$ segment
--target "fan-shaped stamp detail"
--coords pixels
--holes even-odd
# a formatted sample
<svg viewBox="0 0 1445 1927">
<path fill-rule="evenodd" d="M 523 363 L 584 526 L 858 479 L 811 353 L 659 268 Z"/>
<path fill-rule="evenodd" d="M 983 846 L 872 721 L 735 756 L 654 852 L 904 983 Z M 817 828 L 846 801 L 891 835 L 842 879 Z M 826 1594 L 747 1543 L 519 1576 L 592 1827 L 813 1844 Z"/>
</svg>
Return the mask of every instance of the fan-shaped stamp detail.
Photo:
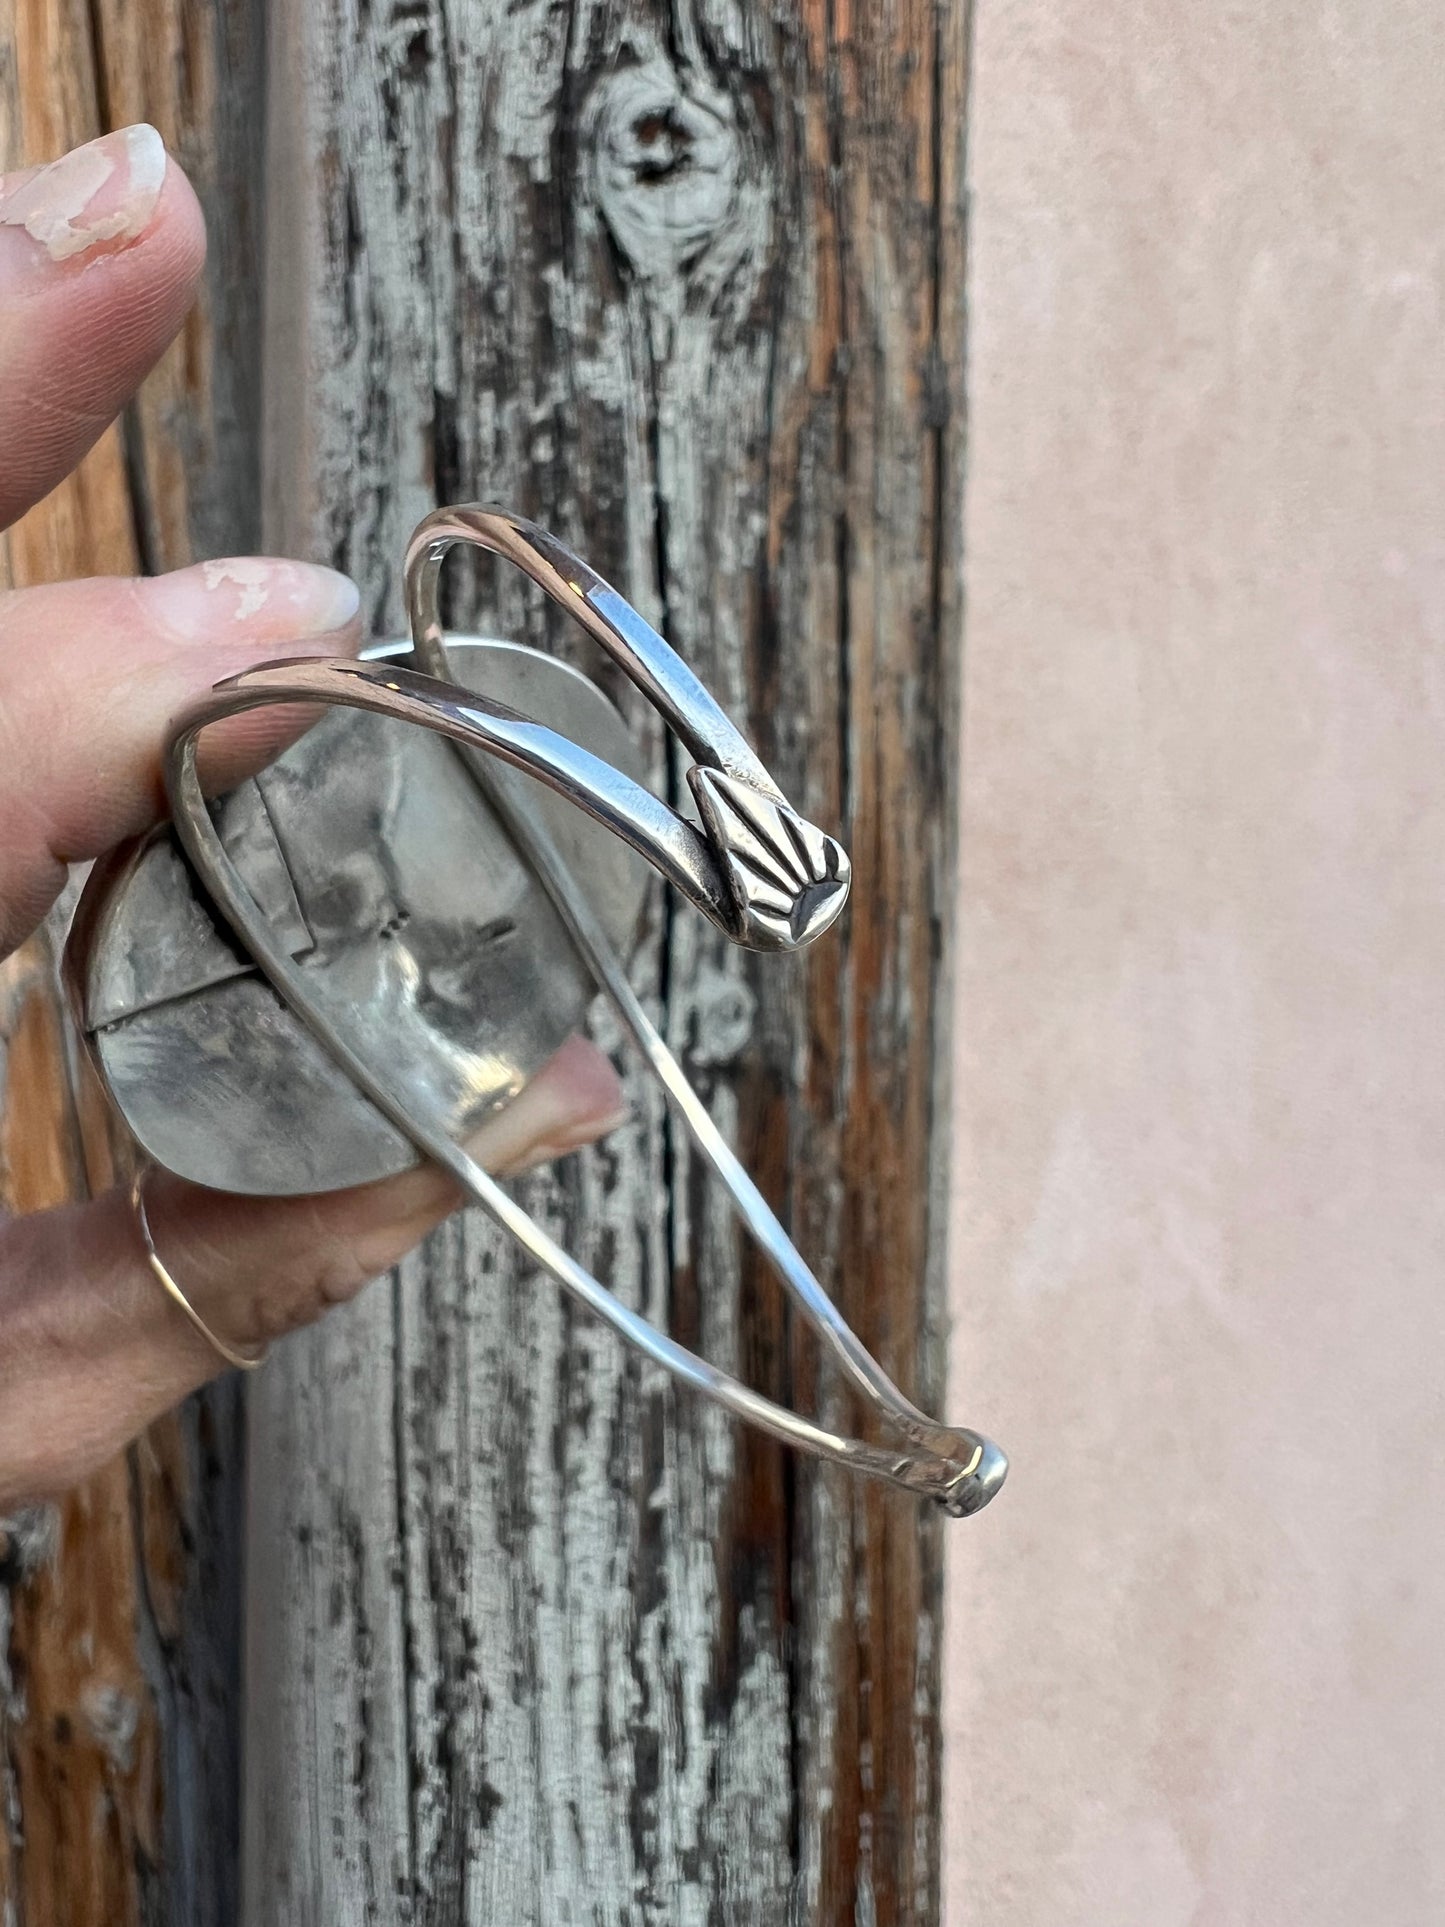
<svg viewBox="0 0 1445 1927">
<path fill-rule="evenodd" d="M 836 919 L 846 901 L 851 877 L 851 864 L 841 845 L 784 804 L 747 783 L 710 768 L 695 766 L 688 775 L 704 825 L 722 860 L 738 913 L 740 942 L 761 950 L 789 950 L 810 943 Z"/>
</svg>

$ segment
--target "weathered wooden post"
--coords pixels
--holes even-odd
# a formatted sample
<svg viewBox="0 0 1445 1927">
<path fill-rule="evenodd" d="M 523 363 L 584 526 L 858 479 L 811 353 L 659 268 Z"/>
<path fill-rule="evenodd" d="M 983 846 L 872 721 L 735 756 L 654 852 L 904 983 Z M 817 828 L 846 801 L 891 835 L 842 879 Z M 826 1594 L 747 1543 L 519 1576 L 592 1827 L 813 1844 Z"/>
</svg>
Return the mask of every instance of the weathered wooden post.
<svg viewBox="0 0 1445 1927">
<path fill-rule="evenodd" d="M 772 9 L 760 4 L 347 7 L 273 0 L 267 37 L 263 541 L 354 572 L 378 631 L 399 630 L 399 556 L 412 523 L 438 499 L 499 498 L 555 529 L 624 588 L 716 690 L 803 809 L 841 832 L 855 863 L 854 899 L 839 930 L 798 960 L 751 959 L 659 900 L 638 979 L 681 1058 L 859 1333 L 903 1386 L 939 1407 L 949 941 L 958 692 L 965 5 L 959 0 Z M 350 1310 L 287 1346 L 250 1388 L 241 1882 L 246 1922 L 932 1922 L 938 1917 L 938 1522 L 911 1500 L 805 1467 L 651 1377 L 468 1216 Z M 634 1081 L 635 1122 L 600 1149 L 529 1181 L 529 1201 L 618 1292 L 767 1391 L 826 1411 L 835 1397 L 646 1083 Z M 507 579 L 457 570 L 458 611 L 480 625 L 590 658 Z M 211 1786 L 179 1766 L 148 1781 L 162 1813 L 142 1857 L 230 1826 Z M 208 1915 L 150 1876 L 147 1918 L 228 1918 L 226 1854 L 192 1855 Z M 190 1715 L 162 1690 L 146 1710 L 162 1752 Z M 130 10 L 100 8 L 101 45 L 132 46 Z M 633 704 L 664 789 L 670 749 Z M 14 1785 L 0 1836 L 23 1837 L 24 1795 Z M 104 1873 L 121 1849 L 100 1837 L 83 1850 Z"/>
</svg>

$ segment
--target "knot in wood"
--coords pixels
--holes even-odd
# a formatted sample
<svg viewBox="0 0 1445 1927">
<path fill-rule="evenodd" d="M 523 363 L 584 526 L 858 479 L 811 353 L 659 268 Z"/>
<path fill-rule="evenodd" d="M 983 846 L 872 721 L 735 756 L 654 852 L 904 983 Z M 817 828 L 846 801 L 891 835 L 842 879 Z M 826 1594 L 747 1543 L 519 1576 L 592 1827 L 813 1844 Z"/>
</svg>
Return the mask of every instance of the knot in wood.
<svg viewBox="0 0 1445 1927">
<path fill-rule="evenodd" d="M 668 60 L 656 57 L 640 65 L 608 74 L 599 81 L 590 104 L 598 204 L 616 245 L 635 273 L 650 282 L 685 275 L 734 216 L 737 203 L 741 148 L 730 101 L 723 93 L 687 84 Z"/>
</svg>

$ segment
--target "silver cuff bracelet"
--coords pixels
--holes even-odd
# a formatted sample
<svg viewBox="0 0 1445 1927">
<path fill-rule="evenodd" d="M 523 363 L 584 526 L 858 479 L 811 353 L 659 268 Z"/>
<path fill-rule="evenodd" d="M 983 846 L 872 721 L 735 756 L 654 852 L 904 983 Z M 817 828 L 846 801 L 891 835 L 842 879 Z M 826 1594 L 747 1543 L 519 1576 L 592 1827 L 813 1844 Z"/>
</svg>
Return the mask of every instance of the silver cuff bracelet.
<svg viewBox="0 0 1445 1927">
<path fill-rule="evenodd" d="M 985 1437 L 933 1421 L 907 1401 L 842 1318 L 712 1120 L 634 993 L 622 959 L 637 930 L 649 864 L 733 942 L 761 951 L 795 951 L 826 932 L 846 903 L 851 868 L 840 843 L 798 815 L 707 689 L 627 601 L 550 534 L 501 509 L 444 508 L 422 522 L 408 549 L 405 581 L 413 641 L 354 660 L 277 662 L 224 681 L 176 722 L 164 759 L 174 824 L 96 866 L 77 913 L 66 968 L 82 1028 L 111 1098 L 149 1157 L 194 1182 L 264 1196 L 320 1191 L 382 1178 L 425 1158 L 444 1168 L 545 1270 L 657 1364 L 741 1418 L 794 1446 L 933 1498 L 959 1517 L 983 1508 L 1002 1484 L 1007 1460 Z M 755 1392 L 685 1349 L 617 1299 L 535 1222 L 458 1144 L 532 1076 L 579 1025 L 596 990 L 604 990 L 751 1234 L 877 1421 L 881 1444 L 835 1433 Z M 509 558 L 610 654 L 689 750 L 693 822 L 642 784 L 638 752 L 619 714 L 593 682 L 553 657 L 514 644 L 443 634 L 437 602 L 442 559 L 460 542 Z M 259 776 L 208 806 L 197 775 L 197 738 L 210 723 L 275 703 L 324 705 L 328 714 Z M 377 718 L 422 725 L 398 733 Z"/>
</svg>

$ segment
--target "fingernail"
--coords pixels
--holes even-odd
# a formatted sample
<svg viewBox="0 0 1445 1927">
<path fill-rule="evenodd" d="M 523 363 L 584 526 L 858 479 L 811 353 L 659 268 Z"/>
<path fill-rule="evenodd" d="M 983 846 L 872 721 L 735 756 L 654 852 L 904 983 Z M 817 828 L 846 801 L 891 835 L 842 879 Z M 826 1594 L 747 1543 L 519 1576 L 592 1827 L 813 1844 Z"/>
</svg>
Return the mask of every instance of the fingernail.
<svg viewBox="0 0 1445 1927">
<path fill-rule="evenodd" d="M 515 1175 L 583 1147 L 627 1122 L 631 1114 L 625 1106 L 605 1113 L 579 1113 L 577 1093 L 570 1092 L 564 1083 L 543 1077 L 531 1084 L 474 1134 L 466 1147 L 472 1156 L 497 1176 Z"/>
<path fill-rule="evenodd" d="M 0 225 L 23 229 L 57 262 L 80 256 L 106 243 L 124 243 L 141 236 L 151 221 L 165 179 L 167 159 L 162 139 L 154 128 L 144 123 L 120 129 L 75 149 L 31 175 L 0 200 Z"/>
<path fill-rule="evenodd" d="M 326 567 L 280 559 L 245 557 L 210 561 L 146 581 L 142 592 L 158 620 L 182 639 L 218 641 L 244 624 L 246 637 L 273 638 L 279 642 L 318 636 L 343 628 L 357 615 L 360 599 L 357 587 L 347 576 Z"/>
<path fill-rule="evenodd" d="M 574 1033 L 518 1094 L 474 1134 L 466 1147 L 475 1159 L 496 1174 L 507 1174 L 577 1148 L 616 1127 L 628 1117 L 616 1071 L 604 1054 L 583 1037 Z"/>
</svg>

